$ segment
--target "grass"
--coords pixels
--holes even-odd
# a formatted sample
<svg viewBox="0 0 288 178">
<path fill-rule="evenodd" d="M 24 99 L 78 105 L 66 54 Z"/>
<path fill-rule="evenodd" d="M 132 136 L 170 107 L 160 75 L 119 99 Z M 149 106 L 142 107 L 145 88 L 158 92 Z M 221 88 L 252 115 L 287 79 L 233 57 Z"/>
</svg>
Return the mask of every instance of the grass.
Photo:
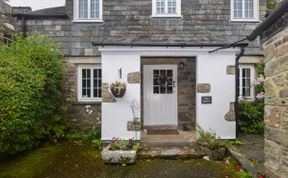
<svg viewBox="0 0 288 178">
<path fill-rule="evenodd" d="M 205 178 L 209 177 L 218 178 L 222 178 L 228 176 L 231 178 L 237 177 L 233 171 L 226 169 L 224 162 L 217 162 L 202 160 L 142 160 L 133 165 L 131 165 L 124 167 L 117 165 L 110 165 L 104 164 L 101 160 L 101 153 L 93 148 L 84 144 L 82 145 L 70 143 L 66 143 L 55 146 L 46 146 L 35 150 L 29 153 L 19 155 L 11 157 L 7 157 L 4 159 L 0 157 L 0 177 L 7 178 L 75 178 L 120 178 L 168 178 L 186 178 L 190 177 Z"/>
<path fill-rule="evenodd" d="M 55 157 L 61 150 L 61 148 L 56 146 L 47 146 L 40 149 L 37 149 L 32 152 L 29 152 L 24 154 L 20 154 L 13 156 L 4 156 L 0 157 L 0 177 L 3 178 L 23 178 L 21 177 L 30 178 L 37 177 L 37 175 L 41 174 L 45 169 L 51 167 L 54 161 L 51 158 Z"/>
</svg>

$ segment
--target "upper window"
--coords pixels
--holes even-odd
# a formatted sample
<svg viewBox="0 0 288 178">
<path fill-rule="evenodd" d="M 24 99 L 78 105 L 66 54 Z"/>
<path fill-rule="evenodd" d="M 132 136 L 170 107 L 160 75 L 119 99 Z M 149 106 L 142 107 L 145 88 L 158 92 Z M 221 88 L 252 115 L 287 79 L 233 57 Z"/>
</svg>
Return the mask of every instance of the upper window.
<svg viewBox="0 0 288 178">
<path fill-rule="evenodd" d="M 89 102 L 94 101 L 101 101 L 102 93 L 102 72 L 100 67 L 99 66 L 91 65 L 82 65 L 78 66 L 78 101 L 85 101 Z"/>
<path fill-rule="evenodd" d="M 239 89 L 238 87 L 239 92 L 239 96 L 244 99 L 253 99 L 254 97 L 254 91 L 253 82 L 255 79 L 255 69 L 253 65 L 240 65 L 239 68 Z"/>
<path fill-rule="evenodd" d="M 259 0 L 231 0 L 231 20 L 234 21 L 258 21 L 259 19 Z"/>
<path fill-rule="evenodd" d="M 74 20 L 77 21 L 101 21 L 102 19 L 102 0 L 74 0 Z"/>
<path fill-rule="evenodd" d="M 181 0 L 152 0 L 153 5 L 152 6 L 152 16 L 157 17 L 181 17 Z"/>
</svg>

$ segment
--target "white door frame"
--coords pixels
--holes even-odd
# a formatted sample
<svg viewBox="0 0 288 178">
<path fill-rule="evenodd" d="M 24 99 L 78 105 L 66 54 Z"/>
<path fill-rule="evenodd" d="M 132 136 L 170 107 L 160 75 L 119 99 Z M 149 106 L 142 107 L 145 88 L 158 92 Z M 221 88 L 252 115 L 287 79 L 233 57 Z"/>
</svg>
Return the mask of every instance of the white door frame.
<svg viewBox="0 0 288 178">
<path fill-rule="evenodd" d="M 144 119 L 144 126 L 177 126 L 178 124 L 178 79 L 177 73 L 178 73 L 176 64 L 165 64 L 161 65 L 155 64 L 157 65 L 143 65 L 143 95 L 144 113 L 143 111 Z M 153 90 L 154 89 L 153 74 L 154 70 L 172 70 L 172 83 L 168 84 L 169 76 L 166 80 L 166 93 L 162 94 L 155 94 Z M 168 72 L 166 71 L 166 77 L 168 76 Z M 172 88 L 172 94 L 171 91 L 171 86 Z M 169 92 L 168 90 L 169 87 Z"/>
</svg>

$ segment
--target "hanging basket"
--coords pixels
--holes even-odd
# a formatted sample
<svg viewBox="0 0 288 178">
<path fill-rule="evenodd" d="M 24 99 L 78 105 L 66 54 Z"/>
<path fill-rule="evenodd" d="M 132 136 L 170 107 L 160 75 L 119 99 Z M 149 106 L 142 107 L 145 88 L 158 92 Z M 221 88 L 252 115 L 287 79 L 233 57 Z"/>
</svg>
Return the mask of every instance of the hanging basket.
<svg viewBox="0 0 288 178">
<path fill-rule="evenodd" d="M 111 93 L 115 96 L 113 97 L 119 98 L 123 97 L 125 95 L 126 89 L 126 83 L 117 81 L 113 83 L 111 85 L 110 83 L 110 87 Z"/>
</svg>

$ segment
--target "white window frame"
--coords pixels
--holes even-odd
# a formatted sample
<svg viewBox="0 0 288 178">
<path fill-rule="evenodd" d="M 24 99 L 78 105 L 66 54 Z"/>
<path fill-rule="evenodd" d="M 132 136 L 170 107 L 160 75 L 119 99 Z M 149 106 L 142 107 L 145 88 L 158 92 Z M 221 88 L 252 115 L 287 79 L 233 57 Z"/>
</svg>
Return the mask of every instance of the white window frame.
<svg viewBox="0 0 288 178">
<path fill-rule="evenodd" d="M 234 0 L 232 0 L 230 1 L 231 5 L 231 11 L 230 15 L 231 17 L 231 21 L 241 21 L 239 22 L 243 21 L 246 22 L 244 21 L 251 22 L 259 22 L 259 0 L 253 0 L 254 5 L 253 8 L 254 6 L 253 13 L 253 18 L 245 18 L 245 0 L 242 0 L 242 18 L 235 18 L 234 15 Z"/>
<path fill-rule="evenodd" d="M 255 70 L 255 66 L 253 65 L 244 64 L 240 64 L 239 67 L 239 98 L 242 99 L 251 100 L 255 100 L 255 87 L 253 86 L 253 82 L 256 78 Z M 242 75 L 243 69 L 250 69 L 250 93 L 251 93 L 250 97 L 245 96 L 244 98 L 243 96 L 243 92 L 242 90 L 243 86 Z"/>
<path fill-rule="evenodd" d="M 81 64 L 77 66 L 77 96 L 78 102 L 101 102 L 102 100 L 102 98 L 98 97 L 94 97 L 94 83 L 93 72 L 94 69 L 102 69 L 100 65 L 94 64 L 89 65 L 87 64 Z M 86 98 L 82 97 L 82 69 L 90 69 L 91 71 L 91 96 L 90 98 Z M 101 87 L 101 91 L 102 93 L 102 89 Z M 102 82 L 102 79 L 101 80 Z"/>
<path fill-rule="evenodd" d="M 103 22 L 103 0 L 99 0 L 99 18 L 90 18 L 91 16 L 91 0 L 88 0 L 88 18 L 79 18 L 79 0 L 73 0 L 73 22 Z"/>
<path fill-rule="evenodd" d="M 182 17 L 181 12 L 181 0 L 176 0 L 176 13 L 168 13 L 168 0 L 164 0 L 164 13 L 157 13 L 157 4 L 156 6 L 157 0 L 152 0 L 152 17 Z"/>
</svg>

